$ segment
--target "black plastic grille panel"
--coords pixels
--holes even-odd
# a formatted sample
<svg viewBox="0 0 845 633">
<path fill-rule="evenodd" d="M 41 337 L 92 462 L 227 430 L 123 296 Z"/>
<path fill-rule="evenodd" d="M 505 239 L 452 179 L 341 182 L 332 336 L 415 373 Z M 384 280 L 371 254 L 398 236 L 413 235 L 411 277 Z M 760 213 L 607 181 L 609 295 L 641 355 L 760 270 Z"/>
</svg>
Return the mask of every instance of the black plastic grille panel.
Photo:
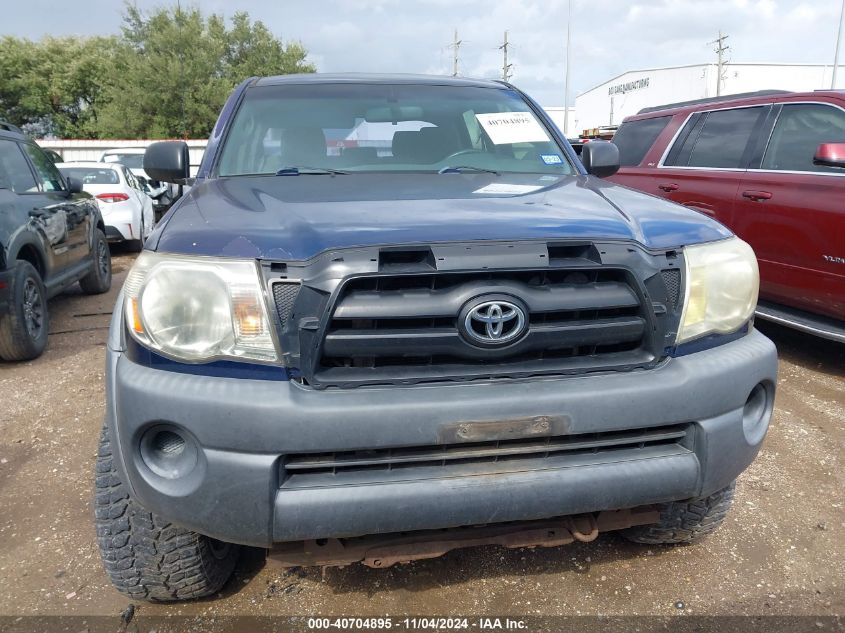
<svg viewBox="0 0 845 633">
<path fill-rule="evenodd" d="M 642 348 L 648 322 L 640 300 L 625 271 L 605 268 L 575 269 L 459 274 L 436 273 L 416 275 L 364 277 L 347 282 L 336 304 L 323 341 L 321 366 L 336 375 L 340 369 L 462 366 L 532 362 L 590 357 L 634 351 Z M 512 345 L 494 350 L 473 345 L 459 331 L 458 314 L 468 301 L 486 294 L 512 296 L 525 304 L 529 313 L 528 333 Z"/>
<path fill-rule="evenodd" d="M 481 464 L 508 464 L 518 467 L 520 462 L 542 460 L 564 456 L 595 456 L 612 457 L 613 453 L 621 451 L 642 451 L 644 458 L 647 451 L 656 447 L 685 447 L 689 442 L 688 433 L 689 425 L 670 426 L 596 433 L 484 442 L 444 444 L 440 445 L 385 448 L 366 450 L 288 455 L 284 463 L 283 479 L 289 477 L 319 476 L 323 482 L 330 482 L 333 477 L 376 471 L 387 472 L 421 469 L 473 468 Z"/>
<path fill-rule="evenodd" d="M 285 328 L 301 286 L 297 283 L 291 283 L 277 282 L 272 285 L 272 291 L 277 312 L 282 329 Z"/>
<path fill-rule="evenodd" d="M 674 310 L 679 306 L 681 287 L 681 271 L 678 269 L 666 269 L 661 271 L 661 275 L 666 288 L 668 298 L 671 304 L 670 308 Z"/>
</svg>

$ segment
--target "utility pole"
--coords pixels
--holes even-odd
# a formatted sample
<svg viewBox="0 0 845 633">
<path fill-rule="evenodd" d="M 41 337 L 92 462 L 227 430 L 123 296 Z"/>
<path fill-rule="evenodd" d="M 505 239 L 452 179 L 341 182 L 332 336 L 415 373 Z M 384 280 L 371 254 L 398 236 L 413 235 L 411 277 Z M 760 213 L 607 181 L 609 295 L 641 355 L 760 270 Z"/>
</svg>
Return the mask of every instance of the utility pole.
<svg viewBox="0 0 845 633">
<path fill-rule="evenodd" d="M 730 47 L 725 45 L 725 43 L 729 36 L 722 34 L 720 29 L 718 39 L 709 43 L 716 45 L 715 51 L 718 59 L 717 64 L 717 77 L 716 96 L 721 96 L 722 81 L 725 79 L 724 74 L 724 65 L 725 67 L 724 53 L 731 49 Z"/>
<path fill-rule="evenodd" d="M 569 91 L 570 81 L 571 25 L 571 0 L 568 0 L 568 7 L 566 45 L 565 87 L 564 92 L 564 136 L 568 136 L 569 118 Z"/>
<path fill-rule="evenodd" d="M 503 43 L 498 49 L 503 51 L 503 58 L 502 77 L 505 82 L 509 81 L 511 75 L 510 70 L 513 65 L 508 63 L 508 48 L 509 44 L 508 39 L 508 32 L 506 29 L 504 32 L 504 39 Z"/>
<path fill-rule="evenodd" d="M 832 76 L 831 89 L 835 89 L 836 87 L 840 48 L 842 43 L 843 33 L 845 30 L 845 0 L 843 0 L 842 5 L 839 28 L 837 38 Z"/>
<path fill-rule="evenodd" d="M 459 53 L 459 49 L 462 42 L 458 38 L 458 32 L 455 28 L 454 35 L 453 44 L 450 46 L 453 50 L 453 69 L 452 76 L 454 77 L 458 76 Z"/>
</svg>

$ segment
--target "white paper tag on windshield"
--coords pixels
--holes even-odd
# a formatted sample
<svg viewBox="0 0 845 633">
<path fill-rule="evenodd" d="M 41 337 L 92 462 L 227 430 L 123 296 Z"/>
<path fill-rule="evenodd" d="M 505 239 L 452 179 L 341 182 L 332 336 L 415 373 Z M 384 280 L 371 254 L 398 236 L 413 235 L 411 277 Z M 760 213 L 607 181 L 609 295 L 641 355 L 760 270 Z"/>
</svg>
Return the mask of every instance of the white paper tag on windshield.
<svg viewBox="0 0 845 633">
<path fill-rule="evenodd" d="M 507 112 L 501 113 L 475 114 L 477 120 L 495 145 L 507 144 L 550 141 L 549 136 L 531 112 Z"/>
<path fill-rule="evenodd" d="M 507 195 L 518 195 L 530 193 L 542 189 L 542 186 L 499 183 L 492 183 L 472 192 L 478 194 Z"/>
</svg>

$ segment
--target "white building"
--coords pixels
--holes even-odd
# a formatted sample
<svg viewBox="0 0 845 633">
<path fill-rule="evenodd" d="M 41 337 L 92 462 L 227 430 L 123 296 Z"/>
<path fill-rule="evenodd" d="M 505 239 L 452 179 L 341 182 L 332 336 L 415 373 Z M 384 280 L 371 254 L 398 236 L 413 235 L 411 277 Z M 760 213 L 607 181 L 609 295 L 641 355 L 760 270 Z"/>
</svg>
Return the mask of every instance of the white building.
<svg viewBox="0 0 845 633">
<path fill-rule="evenodd" d="M 717 64 L 712 64 L 693 65 L 629 71 L 602 83 L 576 97 L 577 131 L 570 130 L 570 137 L 585 129 L 620 124 L 625 117 L 636 114 L 641 108 L 716 96 L 717 92 Z M 725 95 L 771 89 L 802 91 L 830 88 L 832 76 L 832 65 L 731 63 L 724 66 L 721 93 Z M 837 88 L 845 88 L 845 74 L 840 66 Z"/>
<path fill-rule="evenodd" d="M 553 107 L 543 108 L 562 133 L 563 131 L 571 138 L 577 136 L 581 130 L 576 113 L 576 107 L 570 106 L 567 114 L 567 108 L 563 107 Z M 568 127 L 565 126 L 565 121 L 568 117 Z"/>
<path fill-rule="evenodd" d="M 50 149 L 57 152 L 65 162 L 84 161 L 98 161 L 104 151 L 119 148 L 145 148 L 156 140 L 131 140 L 109 139 L 94 140 L 80 139 L 37 139 L 37 144 L 46 149 Z M 192 176 L 197 172 L 207 144 L 206 140 L 192 140 L 185 141 L 188 143 Z"/>
</svg>

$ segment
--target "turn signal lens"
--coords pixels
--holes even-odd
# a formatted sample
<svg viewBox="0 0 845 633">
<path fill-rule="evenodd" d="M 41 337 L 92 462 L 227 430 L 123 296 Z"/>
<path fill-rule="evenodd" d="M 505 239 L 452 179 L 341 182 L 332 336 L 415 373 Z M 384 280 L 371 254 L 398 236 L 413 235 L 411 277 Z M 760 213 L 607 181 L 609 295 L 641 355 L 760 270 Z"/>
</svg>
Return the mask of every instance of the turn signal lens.
<svg viewBox="0 0 845 633">
<path fill-rule="evenodd" d="M 140 315 L 137 298 L 131 297 L 127 303 L 127 313 L 131 330 L 137 334 L 143 334 L 144 330 Z"/>
</svg>

